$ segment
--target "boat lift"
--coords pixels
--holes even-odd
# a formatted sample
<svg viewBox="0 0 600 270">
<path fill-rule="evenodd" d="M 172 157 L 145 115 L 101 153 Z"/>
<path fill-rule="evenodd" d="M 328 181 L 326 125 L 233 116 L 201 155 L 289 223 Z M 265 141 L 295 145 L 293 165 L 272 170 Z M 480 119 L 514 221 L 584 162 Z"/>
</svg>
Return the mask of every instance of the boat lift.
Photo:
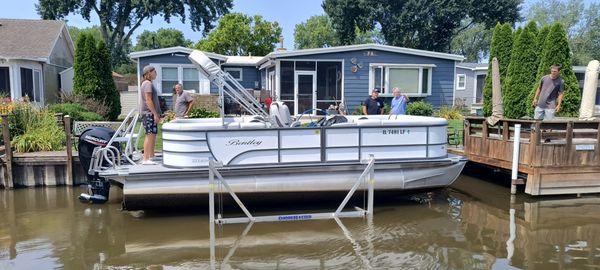
<svg viewBox="0 0 600 270">
<path fill-rule="evenodd" d="M 216 256 L 215 249 L 216 245 L 215 228 L 215 224 L 225 224 L 248 223 L 248 225 L 244 231 L 242 237 L 246 235 L 255 222 L 274 222 L 297 221 L 323 219 L 334 219 L 341 228 L 344 233 L 351 241 L 355 245 L 354 241 L 346 227 L 342 224 L 339 218 L 362 217 L 368 217 L 372 224 L 374 197 L 374 169 L 375 159 L 373 155 L 370 155 L 369 159 L 362 162 L 367 165 L 349 191 L 335 212 L 276 215 L 258 216 L 252 215 L 219 172 L 218 168 L 222 167 L 222 163 L 211 160 L 209 162 L 209 220 L 210 242 L 210 253 L 211 269 L 215 269 Z M 215 219 L 215 181 L 222 185 L 231 196 L 247 217 L 224 218 L 220 215 Z M 367 210 L 355 207 L 356 211 L 343 211 L 349 201 L 361 184 L 366 183 L 368 191 Z M 224 263 L 232 256 L 238 245 L 234 245 L 225 258 Z"/>
</svg>

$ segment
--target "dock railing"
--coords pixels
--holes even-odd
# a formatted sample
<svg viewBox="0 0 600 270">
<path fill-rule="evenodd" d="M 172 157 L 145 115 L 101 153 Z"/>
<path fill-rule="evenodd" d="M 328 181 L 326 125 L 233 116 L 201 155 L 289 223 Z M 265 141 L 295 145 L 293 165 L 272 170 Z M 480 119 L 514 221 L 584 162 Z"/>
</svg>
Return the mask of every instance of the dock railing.
<svg viewBox="0 0 600 270">
<path fill-rule="evenodd" d="M 536 177 L 542 177 L 541 174 L 548 174 L 552 171 L 560 173 L 569 172 L 583 173 L 579 179 L 593 178 L 600 176 L 600 120 L 586 121 L 575 119 L 560 119 L 545 121 L 517 119 L 502 119 L 494 126 L 489 126 L 483 117 L 465 117 L 464 124 L 464 152 L 469 160 L 475 162 L 510 170 L 512 165 L 515 124 L 521 124 L 518 172 L 528 174 L 528 182 Z M 535 195 L 540 195 L 540 183 L 526 187 L 526 192 Z M 547 176 L 549 178 L 559 180 L 559 178 Z M 594 189 L 600 191 L 600 185 Z M 568 187 L 575 192 L 574 187 Z"/>
</svg>

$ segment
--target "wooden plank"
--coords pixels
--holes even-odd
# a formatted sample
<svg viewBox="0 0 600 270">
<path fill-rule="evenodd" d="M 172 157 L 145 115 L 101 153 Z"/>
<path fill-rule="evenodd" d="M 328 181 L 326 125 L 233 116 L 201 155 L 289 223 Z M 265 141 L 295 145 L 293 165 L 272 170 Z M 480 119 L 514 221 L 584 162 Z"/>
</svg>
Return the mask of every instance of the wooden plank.
<svg viewBox="0 0 600 270">
<path fill-rule="evenodd" d="M 567 123 L 566 132 L 566 142 L 565 149 L 566 153 L 567 153 L 565 162 L 568 164 L 569 164 L 572 158 L 573 153 L 572 149 L 573 135 L 573 122 L 569 122 Z M 562 159 L 561 162 L 563 161 Z"/>
<path fill-rule="evenodd" d="M 73 163 L 72 144 L 71 121 L 71 117 L 67 115 L 63 117 L 65 134 L 66 134 L 66 151 L 67 155 L 66 164 L 66 185 L 71 186 L 73 185 Z"/>
<path fill-rule="evenodd" d="M 509 122 L 507 121 L 503 121 L 502 133 L 502 137 L 503 141 L 508 141 L 509 139 L 509 133 L 510 135 L 509 128 Z"/>
<path fill-rule="evenodd" d="M 597 126 L 597 128 L 598 132 L 597 132 L 595 152 L 597 158 L 596 161 L 596 165 L 600 165 L 600 122 Z"/>
<path fill-rule="evenodd" d="M 3 185 L 6 188 L 13 188 L 12 163 L 12 155 L 13 155 L 11 146 L 8 116 L 6 115 L 2 115 L 2 129 L 5 151 L 5 164 L 6 168 L 5 173 Z"/>
</svg>

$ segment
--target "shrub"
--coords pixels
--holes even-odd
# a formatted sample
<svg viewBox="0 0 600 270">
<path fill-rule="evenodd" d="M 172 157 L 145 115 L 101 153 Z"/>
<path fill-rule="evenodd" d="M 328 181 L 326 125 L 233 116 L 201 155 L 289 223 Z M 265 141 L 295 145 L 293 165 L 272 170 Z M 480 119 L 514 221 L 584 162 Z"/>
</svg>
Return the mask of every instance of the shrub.
<svg viewBox="0 0 600 270">
<path fill-rule="evenodd" d="M 408 104 L 407 109 L 407 114 L 411 115 L 430 116 L 433 114 L 433 106 L 429 103 L 422 101 L 415 101 L 417 102 L 412 102 Z"/>
<path fill-rule="evenodd" d="M 189 111 L 188 116 L 190 118 L 215 118 L 220 117 L 220 114 L 217 112 L 207 110 L 203 108 L 198 107 L 194 107 Z"/>
<path fill-rule="evenodd" d="M 102 121 L 103 117 L 97 113 L 89 111 L 80 104 L 72 103 L 60 103 L 58 104 L 54 104 L 49 106 L 49 111 L 56 113 L 61 113 L 64 115 L 68 115 L 75 121 Z"/>
<path fill-rule="evenodd" d="M 78 104 L 84 107 L 88 111 L 96 113 L 103 117 L 104 119 L 108 119 L 109 109 L 106 105 L 102 102 L 97 101 L 91 98 L 88 98 L 84 96 L 75 94 L 61 94 L 60 99 L 61 103 L 73 103 Z"/>
<path fill-rule="evenodd" d="M 447 119 L 448 120 L 462 119 L 463 117 L 459 108 L 444 106 L 442 106 L 435 114 L 435 116 Z"/>
<path fill-rule="evenodd" d="M 15 106 L 9 117 L 9 124 L 11 131 L 12 143 L 17 152 L 53 151 L 60 150 L 65 147 L 65 134 L 63 128 L 59 126 L 53 113 L 47 110 L 41 110 L 28 103 L 20 103 Z"/>
<path fill-rule="evenodd" d="M 492 109 L 492 104 L 491 100 L 492 96 L 492 68 L 491 64 L 494 57 L 498 58 L 501 83 L 505 83 L 506 76 L 511 57 L 513 42 L 513 35 L 511 26 L 507 23 L 504 24 L 497 24 L 494 29 L 490 49 L 487 75 L 485 81 L 483 93 L 484 97 L 483 107 L 484 115 L 487 116 L 491 115 Z"/>
</svg>

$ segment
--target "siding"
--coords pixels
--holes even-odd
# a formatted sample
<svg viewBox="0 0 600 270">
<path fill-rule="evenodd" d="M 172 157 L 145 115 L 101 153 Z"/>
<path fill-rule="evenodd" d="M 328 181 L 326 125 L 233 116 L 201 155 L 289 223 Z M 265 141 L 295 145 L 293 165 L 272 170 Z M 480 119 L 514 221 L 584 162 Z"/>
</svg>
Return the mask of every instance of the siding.
<svg viewBox="0 0 600 270">
<path fill-rule="evenodd" d="M 424 99 L 435 107 L 439 107 L 443 105 L 452 105 L 454 85 L 454 73 L 455 61 L 451 60 L 420 56 L 397 53 L 375 50 L 360 50 L 354 51 L 309 55 L 305 56 L 283 57 L 278 58 L 278 60 L 305 59 L 312 59 L 319 60 L 323 59 L 338 60 L 344 60 L 344 84 L 343 88 L 344 94 L 344 101 L 348 107 L 349 112 L 353 112 L 369 94 L 369 63 L 375 63 L 398 64 L 433 64 L 437 66 L 432 69 L 432 76 L 431 95 Z M 351 58 L 356 58 L 358 63 L 362 63 L 362 67 L 356 73 L 352 73 L 351 69 L 353 65 L 351 62 Z"/>
<path fill-rule="evenodd" d="M 223 71 L 224 70 L 228 68 L 241 68 L 242 70 L 242 81 L 239 81 L 242 86 L 247 89 L 260 89 L 261 82 L 259 70 L 255 67 L 251 66 L 241 66 L 225 65 L 227 66 L 222 66 Z"/>
<path fill-rule="evenodd" d="M 459 74 L 466 74 L 466 85 L 465 89 L 461 90 L 456 88 L 454 100 L 462 100 L 465 105 L 469 107 L 473 104 L 474 98 L 474 93 L 476 85 L 475 84 L 475 73 L 473 70 L 461 68 L 457 67 L 456 70 L 457 78 Z"/>
</svg>

